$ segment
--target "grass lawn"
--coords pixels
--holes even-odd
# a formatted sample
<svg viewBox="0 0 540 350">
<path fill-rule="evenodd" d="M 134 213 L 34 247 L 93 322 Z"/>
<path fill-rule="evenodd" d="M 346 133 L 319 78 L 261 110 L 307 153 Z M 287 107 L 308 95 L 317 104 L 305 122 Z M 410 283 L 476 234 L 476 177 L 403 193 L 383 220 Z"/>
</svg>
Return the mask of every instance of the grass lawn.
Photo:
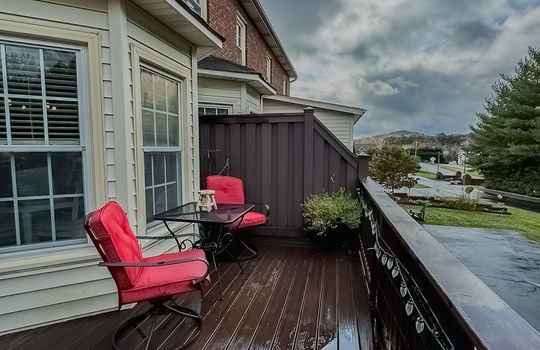
<svg viewBox="0 0 540 350">
<path fill-rule="evenodd" d="M 442 165 L 439 167 L 452 171 L 458 171 L 463 172 L 463 166 L 443 165 Z M 470 168 L 468 168 L 467 171 L 468 174 L 472 176 L 480 176 L 480 173 L 476 170 L 474 170 Z"/>
<path fill-rule="evenodd" d="M 436 174 L 434 173 L 423 171 L 419 171 L 415 173 L 414 174 L 414 175 L 422 177 L 429 179 L 436 179 Z"/>
<path fill-rule="evenodd" d="M 412 188 L 431 188 L 431 187 L 427 185 L 421 184 L 417 183 L 419 184 L 417 184 Z"/>
<path fill-rule="evenodd" d="M 540 214 L 533 212 L 511 207 L 507 207 L 511 215 L 498 214 L 474 211 L 467 211 L 452 209 L 429 207 L 426 209 L 425 224 L 467 227 L 474 227 L 493 228 L 514 230 L 521 233 L 531 239 L 540 242 Z"/>
</svg>

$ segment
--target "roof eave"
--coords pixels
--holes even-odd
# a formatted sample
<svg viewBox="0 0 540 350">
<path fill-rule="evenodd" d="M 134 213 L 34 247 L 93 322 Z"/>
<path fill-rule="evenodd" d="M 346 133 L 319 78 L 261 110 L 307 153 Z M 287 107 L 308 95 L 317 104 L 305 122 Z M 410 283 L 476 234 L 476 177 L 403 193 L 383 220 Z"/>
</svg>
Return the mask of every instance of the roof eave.
<svg viewBox="0 0 540 350">
<path fill-rule="evenodd" d="M 328 109 L 350 114 L 355 116 L 354 123 L 356 123 L 363 115 L 366 111 L 366 109 L 338 104 L 321 101 L 295 97 L 289 96 L 275 95 L 277 96 L 263 96 L 263 98 L 278 101 L 308 106 L 318 108 Z"/>
<path fill-rule="evenodd" d="M 195 46 L 205 49 L 203 51 L 209 53 L 217 49 L 222 48 L 223 38 L 216 32 L 199 16 L 193 12 L 180 0 L 132 0 L 133 3 L 169 27 L 175 32 L 180 35 Z"/>
<path fill-rule="evenodd" d="M 249 85 L 255 89 L 262 95 L 276 95 L 277 93 L 276 89 L 274 88 L 260 77 L 260 75 L 256 73 L 244 73 L 224 71 L 215 70 L 207 69 L 198 69 L 198 77 L 236 81 L 245 82 Z"/>
</svg>

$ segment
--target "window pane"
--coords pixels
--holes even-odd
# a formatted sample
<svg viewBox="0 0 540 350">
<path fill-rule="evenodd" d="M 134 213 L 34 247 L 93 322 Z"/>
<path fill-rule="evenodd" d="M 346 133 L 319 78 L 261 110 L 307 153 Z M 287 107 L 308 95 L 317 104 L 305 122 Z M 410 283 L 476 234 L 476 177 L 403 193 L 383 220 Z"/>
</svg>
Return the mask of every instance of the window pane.
<svg viewBox="0 0 540 350">
<path fill-rule="evenodd" d="M 14 213 L 13 202 L 0 202 L 0 223 L 1 221 L 0 230 L 0 246 L 8 246 L 16 244 L 16 237 L 15 218 Z"/>
<path fill-rule="evenodd" d="M 141 70 L 141 90 L 142 106 L 145 107 L 149 108 L 153 108 L 153 80 L 152 76 L 153 75 L 148 72 L 143 70 L 142 72 Z"/>
<path fill-rule="evenodd" d="M 178 171 L 177 154 L 167 154 L 166 156 L 166 160 L 167 172 L 166 181 L 169 182 L 177 181 L 178 179 Z"/>
<path fill-rule="evenodd" d="M 0 197 L 12 197 L 13 195 L 12 189 L 11 168 L 11 158 L 9 152 L 0 152 Z"/>
<path fill-rule="evenodd" d="M 27 99 L 11 98 L 11 103 L 9 107 L 10 113 L 11 134 L 13 143 L 24 144 L 44 144 L 44 133 L 43 104 L 41 99 Z"/>
<path fill-rule="evenodd" d="M 32 95 L 41 95 L 40 59 L 39 54 L 39 49 L 6 45 L 6 64 L 8 79 L 9 94 Z"/>
<path fill-rule="evenodd" d="M 1 56 L 0 58 L 0 94 L 2 94 L 4 93 L 3 76 L 3 68 L 2 70 L 3 64 L 3 60 Z"/>
<path fill-rule="evenodd" d="M 228 110 L 226 109 L 217 109 L 217 114 L 220 115 L 228 115 Z"/>
<path fill-rule="evenodd" d="M 214 108 L 205 108 L 205 114 L 208 115 L 216 115 L 216 109 Z"/>
<path fill-rule="evenodd" d="M 54 204 L 55 212 L 54 211 L 55 218 L 56 240 L 62 240 L 78 238 L 82 238 L 85 236 L 83 229 L 84 207 L 84 201 L 82 197 L 77 197 L 73 198 L 58 198 L 54 200 Z"/>
<path fill-rule="evenodd" d="M 166 80 L 160 76 L 154 75 L 155 99 L 155 104 L 154 109 L 162 111 L 166 111 Z"/>
<path fill-rule="evenodd" d="M 175 116 L 169 116 L 169 121 L 168 119 L 169 125 L 169 146 L 179 146 L 180 144 L 179 125 L 179 121 L 177 117 Z"/>
<path fill-rule="evenodd" d="M 49 199 L 43 200 L 31 200 L 19 201 L 19 222 L 21 229 L 21 240 L 22 244 L 52 241 L 51 221 Z"/>
<path fill-rule="evenodd" d="M 168 107 L 167 111 L 170 113 L 178 114 L 178 84 L 174 82 L 170 81 L 167 81 L 167 101 Z"/>
<path fill-rule="evenodd" d="M 63 152 L 61 153 L 51 153 L 52 178 L 53 182 L 53 194 L 83 194 L 82 153 L 78 152 Z"/>
<path fill-rule="evenodd" d="M 165 162 L 165 158 L 164 154 L 155 154 L 154 152 L 153 156 L 154 176 L 154 185 L 163 184 L 165 181 L 165 168 L 164 170 Z"/>
<path fill-rule="evenodd" d="M 6 144 L 7 142 L 7 138 L 6 119 L 5 108 L 4 97 L 0 97 L 0 144 Z"/>
<path fill-rule="evenodd" d="M 15 161 L 17 181 L 17 194 L 21 197 L 28 196 L 49 195 L 48 182 L 47 153 L 15 153 Z"/>
<path fill-rule="evenodd" d="M 168 146 L 167 133 L 167 115 L 163 113 L 156 112 L 156 146 Z"/>
<path fill-rule="evenodd" d="M 154 209 L 153 205 L 154 201 L 152 189 L 147 189 L 145 192 L 146 212 L 146 219 L 147 223 L 149 223 L 153 221 L 153 216 L 156 211 L 154 211 Z"/>
<path fill-rule="evenodd" d="M 155 197 L 155 210 L 157 214 L 166 210 L 165 187 L 166 186 L 159 186 L 154 189 Z"/>
<path fill-rule="evenodd" d="M 152 112 L 143 110 L 142 114 L 143 132 L 143 145 L 146 146 L 155 146 L 154 131 L 154 119 L 153 114 Z"/>
<path fill-rule="evenodd" d="M 145 181 L 145 187 L 148 187 L 152 185 L 152 157 L 151 153 L 145 153 L 144 156 L 144 161 Z"/>
<path fill-rule="evenodd" d="M 176 183 L 171 185 L 167 185 L 167 209 L 175 208 L 179 205 L 178 202 L 178 188 Z"/>
<path fill-rule="evenodd" d="M 79 117 L 78 102 L 74 101 L 51 101 L 49 100 L 46 105 L 48 118 L 48 125 L 49 139 L 50 143 L 79 144 Z"/>
<path fill-rule="evenodd" d="M 198 110 L 198 115 L 200 116 L 205 115 L 205 109 L 201 107 L 199 107 Z"/>
<path fill-rule="evenodd" d="M 62 97 L 66 97 L 77 98 L 77 77 L 76 56 L 74 52 L 70 52 L 47 49 L 43 51 L 45 68 L 45 77 L 46 95 L 49 97 L 53 96 Z"/>
</svg>

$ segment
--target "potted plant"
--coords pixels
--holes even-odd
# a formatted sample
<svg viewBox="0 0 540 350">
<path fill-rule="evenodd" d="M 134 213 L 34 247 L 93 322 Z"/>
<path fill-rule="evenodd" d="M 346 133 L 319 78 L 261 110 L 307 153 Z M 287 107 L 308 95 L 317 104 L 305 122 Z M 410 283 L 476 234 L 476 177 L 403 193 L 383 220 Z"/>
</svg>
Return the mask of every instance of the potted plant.
<svg viewBox="0 0 540 350">
<path fill-rule="evenodd" d="M 353 195 L 342 188 L 338 191 L 333 193 L 323 193 L 308 196 L 302 205 L 304 222 L 304 228 L 310 235 L 316 244 L 326 247 L 341 245 L 345 245 L 347 249 L 353 249 L 357 247 L 358 235 L 353 231 L 360 226 L 361 216 L 361 208 L 358 201 Z"/>
</svg>

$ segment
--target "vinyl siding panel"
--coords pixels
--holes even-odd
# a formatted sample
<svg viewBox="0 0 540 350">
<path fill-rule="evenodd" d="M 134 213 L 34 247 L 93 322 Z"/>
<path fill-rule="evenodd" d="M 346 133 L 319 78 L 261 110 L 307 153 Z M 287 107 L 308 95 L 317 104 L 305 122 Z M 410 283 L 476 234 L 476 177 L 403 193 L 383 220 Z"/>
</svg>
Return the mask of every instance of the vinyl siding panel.
<svg viewBox="0 0 540 350">
<path fill-rule="evenodd" d="M 198 78 L 198 84 L 199 88 L 198 93 L 199 104 L 215 104 L 228 105 L 233 107 L 233 114 L 243 113 L 242 111 L 241 84 L 240 82 L 205 78 Z"/>
<path fill-rule="evenodd" d="M 250 113 L 257 113 L 257 114 L 261 113 L 262 109 L 261 108 L 261 104 L 260 95 L 256 90 L 249 86 L 247 86 L 247 108 L 248 108 L 247 112 Z"/>
<path fill-rule="evenodd" d="M 321 121 L 323 125 L 327 127 L 341 142 L 351 150 L 353 149 L 353 115 L 337 111 L 319 108 L 314 108 L 314 116 Z M 302 105 L 278 101 L 266 100 L 265 98 L 263 105 L 263 113 L 301 113 L 306 106 Z"/>
</svg>

